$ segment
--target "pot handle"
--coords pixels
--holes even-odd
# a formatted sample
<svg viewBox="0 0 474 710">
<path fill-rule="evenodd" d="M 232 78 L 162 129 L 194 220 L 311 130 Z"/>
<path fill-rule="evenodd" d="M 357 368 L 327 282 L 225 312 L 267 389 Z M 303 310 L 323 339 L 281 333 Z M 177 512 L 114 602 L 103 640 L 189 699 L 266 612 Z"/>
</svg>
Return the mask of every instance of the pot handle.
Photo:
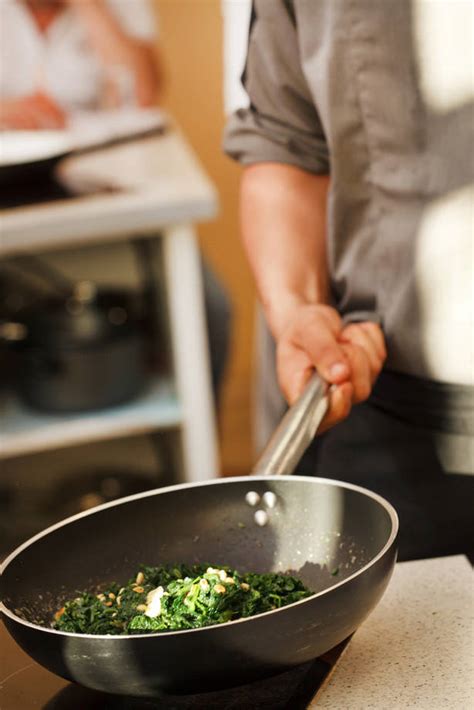
<svg viewBox="0 0 474 710">
<path fill-rule="evenodd" d="M 293 405 L 286 412 L 270 439 L 261 455 L 251 471 L 251 475 L 289 475 L 293 473 L 301 458 L 313 439 L 328 409 L 328 396 L 329 386 L 315 370 L 303 392 Z M 366 321 L 370 321 L 381 325 L 381 319 L 376 313 L 369 311 L 357 311 L 346 315 L 343 319 L 345 324 Z"/>
</svg>

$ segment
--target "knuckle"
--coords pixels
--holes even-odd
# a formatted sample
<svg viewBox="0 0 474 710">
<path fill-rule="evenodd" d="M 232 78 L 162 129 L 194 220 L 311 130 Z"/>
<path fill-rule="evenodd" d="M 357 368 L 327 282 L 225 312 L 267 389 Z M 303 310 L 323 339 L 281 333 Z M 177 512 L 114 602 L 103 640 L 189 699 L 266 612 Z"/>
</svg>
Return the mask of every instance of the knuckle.
<svg viewBox="0 0 474 710">
<path fill-rule="evenodd" d="M 368 331 L 370 331 L 374 333 L 381 333 L 381 329 L 379 325 L 378 324 L 371 321 L 365 321 L 359 325 L 363 327 Z"/>
<path fill-rule="evenodd" d="M 344 336 L 350 337 L 353 336 L 359 332 L 358 327 L 354 324 L 349 324 L 345 326 L 343 330 Z"/>
<path fill-rule="evenodd" d="M 342 325 L 342 321 L 341 317 L 337 311 L 332 307 L 321 303 L 318 307 L 321 316 L 335 328 L 339 330 Z"/>
</svg>

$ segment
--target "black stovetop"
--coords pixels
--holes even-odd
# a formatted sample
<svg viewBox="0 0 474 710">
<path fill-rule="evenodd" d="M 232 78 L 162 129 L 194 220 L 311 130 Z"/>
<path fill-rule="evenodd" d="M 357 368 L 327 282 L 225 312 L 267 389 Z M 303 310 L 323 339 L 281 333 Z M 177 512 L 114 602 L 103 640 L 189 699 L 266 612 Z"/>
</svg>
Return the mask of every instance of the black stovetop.
<svg viewBox="0 0 474 710">
<path fill-rule="evenodd" d="M 52 674 L 30 659 L 17 645 L 9 635 L 4 626 L 0 623 L 0 710 L 302 710 L 308 707 L 331 672 L 348 642 L 344 642 L 323 657 L 276 676 L 233 689 L 191 696 L 164 696 L 158 699 L 139 699 L 108 695 L 100 692 L 93 691 L 71 683 Z"/>
</svg>

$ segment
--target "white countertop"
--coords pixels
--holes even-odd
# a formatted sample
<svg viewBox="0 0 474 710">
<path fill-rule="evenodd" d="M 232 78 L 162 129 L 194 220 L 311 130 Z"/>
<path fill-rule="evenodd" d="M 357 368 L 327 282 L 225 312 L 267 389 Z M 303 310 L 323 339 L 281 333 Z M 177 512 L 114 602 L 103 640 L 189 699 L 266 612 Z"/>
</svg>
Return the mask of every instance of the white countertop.
<svg viewBox="0 0 474 710">
<path fill-rule="evenodd" d="M 0 212 L 0 256 L 21 252 L 56 248 L 112 239 L 126 238 L 133 234 L 153 233 L 169 225 L 211 219 L 217 213 L 217 193 L 201 167 L 194 154 L 179 131 L 171 126 L 163 135 L 135 141 L 67 160 L 60 167 L 61 173 L 74 182 L 92 182 L 116 188 L 120 191 L 80 197 L 24 207 L 5 209 Z"/>
<path fill-rule="evenodd" d="M 395 572 L 386 593 L 374 612 L 355 634 L 327 684 L 310 707 L 319 710 L 399 710 L 407 708 L 422 710 L 466 710 L 474 705 L 473 681 L 474 677 L 472 631 L 473 594 L 472 589 L 473 573 L 468 560 L 462 556 L 449 557 L 396 564 Z"/>
</svg>

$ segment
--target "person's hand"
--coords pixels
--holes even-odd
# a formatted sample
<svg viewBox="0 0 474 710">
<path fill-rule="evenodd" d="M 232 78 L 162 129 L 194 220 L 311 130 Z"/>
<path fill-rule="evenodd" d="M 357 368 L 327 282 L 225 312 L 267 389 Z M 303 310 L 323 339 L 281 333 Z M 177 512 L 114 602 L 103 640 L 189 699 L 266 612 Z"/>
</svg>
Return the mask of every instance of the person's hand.
<svg viewBox="0 0 474 710">
<path fill-rule="evenodd" d="M 332 386 L 329 392 L 329 406 L 328 411 L 320 427 L 319 432 L 327 429 L 347 417 L 353 405 L 363 401 L 369 397 L 373 385 L 382 368 L 386 355 L 383 333 L 378 325 L 368 322 L 344 325 L 338 313 L 332 307 L 321 305 L 300 305 L 293 311 L 287 326 L 277 339 L 277 369 L 280 386 L 286 398 L 290 404 L 294 402 L 303 390 L 314 369 Z"/>
<path fill-rule="evenodd" d="M 66 124 L 66 115 L 51 97 L 43 93 L 40 92 L 27 96 L 10 99 L 4 99 L 0 101 L 0 128 L 8 130 L 46 130 L 63 129 Z"/>
</svg>

